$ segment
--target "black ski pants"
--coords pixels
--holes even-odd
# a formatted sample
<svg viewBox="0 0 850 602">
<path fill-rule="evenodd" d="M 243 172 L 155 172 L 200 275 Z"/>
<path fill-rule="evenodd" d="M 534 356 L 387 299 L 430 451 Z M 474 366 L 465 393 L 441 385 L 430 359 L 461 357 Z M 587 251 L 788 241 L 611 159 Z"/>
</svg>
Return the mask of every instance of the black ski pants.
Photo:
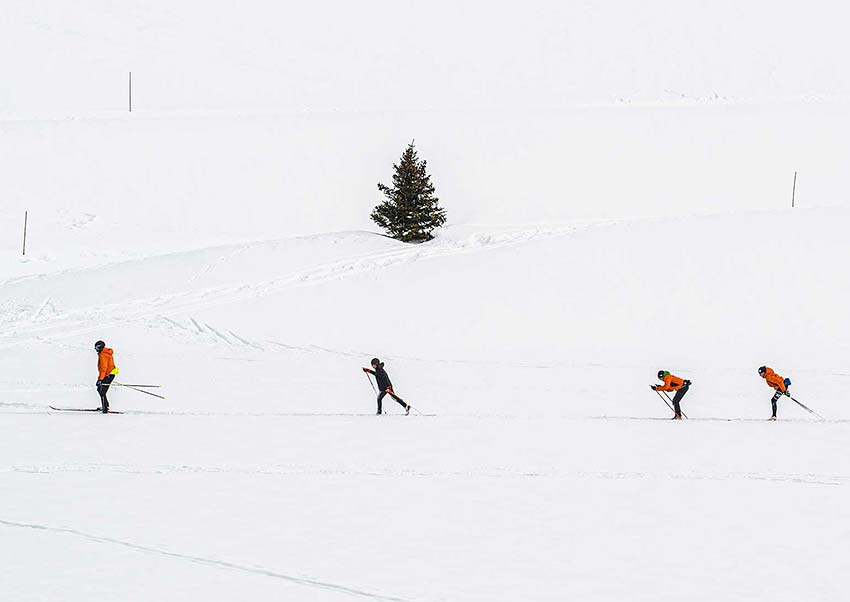
<svg viewBox="0 0 850 602">
<path fill-rule="evenodd" d="M 391 387 L 388 387 L 379 394 L 377 398 L 377 413 L 380 414 L 382 413 L 382 402 L 385 396 L 388 395 L 397 402 L 404 408 L 407 409 L 407 404 L 399 397 L 393 392 Z"/>
<path fill-rule="evenodd" d="M 775 418 L 777 415 L 777 402 L 780 397 L 785 394 L 778 390 L 777 390 L 772 398 L 771 402 L 772 406 L 772 416 Z"/>
<path fill-rule="evenodd" d="M 675 414 L 678 418 L 681 416 L 681 412 L 680 403 L 682 399 L 689 389 L 690 383 L 686 382 L 676 393 L 672 401 L 674 408 Z"/>
<path fill-rule="evenodd" d="M 115 378 L 115 375 L 111 374 L 101 380 L 101 384 L 97 388 L 98 393 L 100 397 L 102 406 L 102 411 L 106 414 L 109 410 L 109 403 L 107 397 L 107 393 L 111 383 L 112 383 Z"/>
</svg>

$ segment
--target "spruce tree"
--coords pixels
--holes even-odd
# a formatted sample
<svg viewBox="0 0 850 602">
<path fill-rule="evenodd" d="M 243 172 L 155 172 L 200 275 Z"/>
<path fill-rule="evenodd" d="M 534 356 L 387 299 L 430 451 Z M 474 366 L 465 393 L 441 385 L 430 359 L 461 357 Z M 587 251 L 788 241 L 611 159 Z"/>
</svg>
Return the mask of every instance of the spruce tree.
<svg viewBox="0 0 850 602">
<path fill-rule="evenodd" d="M 446 222 L 446 212 L 439 205 L 439 199 L 435 196 L 435 189 L 426 170 L 427 162 L 419 159 L 412 141 L 405 150 L 399 163 L 394 165 L 393 183 L 391 187 L 378 183 L 378 189 L 387 198 L 374 208 L 370 218 L 393 238 L 405 242 L 423 242 L 433 239 L 432 231 Z"/>
</svg>

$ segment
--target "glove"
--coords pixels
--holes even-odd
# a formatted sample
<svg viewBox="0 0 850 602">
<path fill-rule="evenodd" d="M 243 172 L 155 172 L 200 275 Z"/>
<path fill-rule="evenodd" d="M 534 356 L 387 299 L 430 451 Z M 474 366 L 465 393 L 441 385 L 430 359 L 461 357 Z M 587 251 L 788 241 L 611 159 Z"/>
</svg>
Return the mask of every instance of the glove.
<svg viewBox="0 0 850 602">
<path fill-rule="evenodd" d="M 784 393 L 784 395 L 790 397 L 790 392 L 786 390 Z"/>
<path fill-rule="evenodd" d="M 655 391 L 657 391 L 656 385 L 651 385 L 651 389 Z"/>
<path fill-rule="evenodd" d="M 364 367 L 363 369 L 362 367 L 363 372 L 368 374 L 370 371 L 369 369 Z"/>
<path fill-rule="evenodd" d="M 96 386 L 99 387 L 102 385 L 102 380 L 98 379 L 96 382 Z"/>
</svg>

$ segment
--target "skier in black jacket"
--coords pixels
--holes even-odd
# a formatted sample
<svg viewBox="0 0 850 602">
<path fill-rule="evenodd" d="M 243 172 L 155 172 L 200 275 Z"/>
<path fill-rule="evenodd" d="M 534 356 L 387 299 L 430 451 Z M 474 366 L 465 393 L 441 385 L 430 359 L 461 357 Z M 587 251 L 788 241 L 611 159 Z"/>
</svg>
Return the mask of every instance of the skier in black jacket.
<svg viewBox="0 0 850 602">
<path fill-rule="evenodd" d="M 377 358 L 373 358 L 371 361 L 372 370 L 364 367 L 363 371 L 368 374 L 373 374 L 376 379 L 379 392 L 377 399 L 377 415 L 382 414 L 382 402 L 384 397 L 388 395 L 405 408 L 405 414 L 409 416 L 411 406 L 405 402 L 393 392 L 392 384 L 388 375 L 384 368 L 384 363 Z"/>
</svg>

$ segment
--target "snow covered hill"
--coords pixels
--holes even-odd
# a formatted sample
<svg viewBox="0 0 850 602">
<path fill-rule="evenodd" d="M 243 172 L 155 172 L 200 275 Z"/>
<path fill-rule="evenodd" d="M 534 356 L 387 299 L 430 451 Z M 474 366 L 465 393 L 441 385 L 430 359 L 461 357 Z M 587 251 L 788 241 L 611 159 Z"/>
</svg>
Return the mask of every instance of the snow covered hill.
<svg viewBox="0 0 850 602">
<path fill-rule="evenodd" d="M 794 172 L 799 172 L 796 194 L 798 208 L 847 207 L 850 113 L 847 103 L 734 106 L 722 107 L 606 107 L 549 111 L 337 113 L 209 116 L 128 115 L 114 118 L 0 121 L 0 162 L 5 172 L 0 184 L 0 244 L 4 273 L 16 276 L 222 244 L 374 228 L 368 217 L 379 196 L 375 183 L 390 180 L 392 164 L 412 137 L 434 175 L 437 191 L 450 210 L 449 223 L 497 229 L 523 226 L 560 227 L 587 220 L 676 216 L 790 208 Z M 29 212 L 28 257 L 19 261 L 24 210 Z"/>
<path fill-rule="evenodd" d="M 473 2 L 431 3 L 428 10 L 396 3 L 239 3 L 7 3 L 0 27 L 0 69 L 13 84 L 0 94 L 0 598 L 18 601 L 346 600 L 425 601 L 838 601 L 847 596 L 850 409 L 845 395 L 850 379 L 848 150 L 850 122 L 841 6 L 808 2 L 804 19 L 790 3 L 652 3 L 536 2 L 520 9 Z M 379 235 L 367 218 L 402 149 L 414 137 L 450 219 L 432 242 L 408 246 Z M 158 384 L 165 401 L 119 386 L 109 392 L 115 415 L 50 409 L 96 407 L 96 339 L 113 347 L 122 383 Z M 417 409 L 409 416 L 387 399 L 388 416 L 375 416 L 375 393 L 361 370 L 374 355 L 384 360 L 397 391 Z M 660 368 L 694 381 L 682 407 L 691 419 L 677 422 L 649 386 Z M 771 392 L 755 371 L 764 363 L 792 379 L 794 396 L 826 417 L 820 421 L 783 397 L 777 422 L 768 422 Z M 138 112 L 120 112 L 129 63 L 138 78 Z M 23 211 L 28 211 L 28 252 L 20 256 Z M 412 103 L 423 68 L 432 84 Z M 797 207 L 789 208 L 795 170 Z"/>
</svg>

